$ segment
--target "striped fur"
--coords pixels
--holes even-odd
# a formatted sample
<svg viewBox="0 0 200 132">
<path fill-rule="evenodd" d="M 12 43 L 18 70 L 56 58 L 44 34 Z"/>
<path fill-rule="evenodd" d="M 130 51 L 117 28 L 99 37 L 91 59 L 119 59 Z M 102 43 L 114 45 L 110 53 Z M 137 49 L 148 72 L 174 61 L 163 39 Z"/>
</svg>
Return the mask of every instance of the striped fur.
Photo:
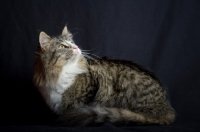
<svg viewBox="0 0 200 132">
<path fill-rule="evenodd" d="M 155 75 L 144 68 L 135 63 L 123 60 L 97 59 L 91 59 L 84 56 L 79 48 L 75 45 L 70 32 L 69 32 L 65 26 L 61 36 L 51 38 L 43 32 L 40 35 L 40 47 L 36 59 L 34 75 L 33 79 L 36 86 L 43 96 L 50 108 L 60 116 L 58 120 L 62 125 L 81 125 L 88 126 L 101 124 L 107 122 L 117 125 L 145 125 L 154 124 L 167 125 L 173 123 L 175 116 L 175 111 L 171 106 L 167 98 L 167 93 L 161 82 L 157 79 Z"/>
</svg>

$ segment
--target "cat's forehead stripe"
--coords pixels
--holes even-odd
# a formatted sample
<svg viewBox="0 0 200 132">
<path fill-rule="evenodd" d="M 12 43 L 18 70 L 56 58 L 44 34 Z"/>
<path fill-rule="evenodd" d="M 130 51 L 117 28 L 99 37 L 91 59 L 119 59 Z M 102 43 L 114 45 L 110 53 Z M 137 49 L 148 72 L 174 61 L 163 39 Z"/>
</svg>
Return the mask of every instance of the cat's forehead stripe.
<svg viewBox="0 0 200 132">
<path fill-rule="evenodd" d="M 61 44 L 66 45 L 70 45 L 70 44 L 63 42 L 61 42 Z"/>
<path fill-rule="evenodd" d="M 73 45 L 73 43 L 71 41 L 65 40 L 66 43 L 69 44 Z"/>
<path fill-rule="evenodd" d="M 74 44 L 73 43 L 69 41 L 64 41 L 66 42 L 61 42 L 61 44 L 65 45 L 69 45 L 73 46 Z"/>
</svg>

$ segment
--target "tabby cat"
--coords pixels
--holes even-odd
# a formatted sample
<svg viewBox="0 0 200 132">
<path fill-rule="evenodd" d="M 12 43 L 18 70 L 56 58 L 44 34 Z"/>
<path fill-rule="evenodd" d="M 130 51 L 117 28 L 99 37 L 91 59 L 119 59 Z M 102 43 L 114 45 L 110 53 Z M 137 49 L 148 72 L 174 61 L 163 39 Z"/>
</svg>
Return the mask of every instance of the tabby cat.
<svg viewBox="0 0 200 132">
<path fill-rule="evenodd" d="M 175 111 L 170 104 L 167 98 L 167 92 L 159 80 L 150 72 L 144 68 L 132 62 L 121 60 L 112 60 L 104 58 L 100 59 L 93 59 L 84 54 L 74 42 L 72 35 L 65 26 L 62 32 L 62 34 L 56 37 L 50 37 L 42 31 L 39 36 L 39 47 L 37 52 L 33 80 L 35 85 L 52 111 L 59 115 L 58 121 L 63 125 L 82 125 L 84 126 L 99 125 L 107 122 L 117 126 L 120 125 L 148 125 L 152 124 L 163 125 L 167 125 L 173 123 L 175 118 Z"/>
</svg>

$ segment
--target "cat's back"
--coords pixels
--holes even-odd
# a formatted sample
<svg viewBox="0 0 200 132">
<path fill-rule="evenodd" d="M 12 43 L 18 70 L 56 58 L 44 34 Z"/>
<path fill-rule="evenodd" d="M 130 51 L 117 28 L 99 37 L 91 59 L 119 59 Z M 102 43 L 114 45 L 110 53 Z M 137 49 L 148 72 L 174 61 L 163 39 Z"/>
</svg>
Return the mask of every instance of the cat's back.
<svg viewBox="0 0 200 132">
<path fill-rule="evenodd" d="M 104 75 L 116 76 L 117 79 L 117 76 L 120 76 L 120 74 L 132 75 L 131 77 L 130 75 L 130 79 L 132 78 L 133 80 L 133 75 L 134 75 L 138 77 L 148 77 L 156 81 L 157 81 L 157 83 L 161 84 L 161 83 L 157 77 L 156 77 L 154 73 L 140 65 L 132 61 L 124 60 L 109 59 L 105 57 L 101 59 L 91 59 L 87 60 L 89 65 L 90 71 L 97 74 L 97 75 L 101 74 Z"/>
</svg>

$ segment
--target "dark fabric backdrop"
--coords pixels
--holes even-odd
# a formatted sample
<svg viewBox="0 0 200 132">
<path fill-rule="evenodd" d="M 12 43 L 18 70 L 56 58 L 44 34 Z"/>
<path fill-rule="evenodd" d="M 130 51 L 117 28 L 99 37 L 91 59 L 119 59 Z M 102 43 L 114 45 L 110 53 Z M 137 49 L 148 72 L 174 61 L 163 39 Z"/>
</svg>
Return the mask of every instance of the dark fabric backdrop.
<svg viewBox="0 0 200 132">
<path fill-rule="evenodd" d="M 117 131 L 174 130 L 197 130 L 200 123 L 200 61 L 200 0 L 1 0 L 0 3 L 0 68 L 0 119 L 1 125 L 0 130 L 14 130 L 18 131 L 33 130 L 43 130 L 54 131 L 58 130 L 68 131 L 66 130 L 76 131 L 80 130 L 85 131 Z M 149 126 L 115 127 L 110 124 L 105 124 L 97 128 L 86 128 L 82 127 L 72 128 L 52 128 L 48 126 L 53 124 L 56 117 L 48 108 L 37 91 L 32 84 L 32 77 L 35 54 L 38 43 L 38 39 L 40 31 L 44 31 L 51 36 L 61 34 L 62 29 L 67 24 L 68 28 L 74 35 L 74 39 L 76 43 L 81 49 L 92 50 L 89 52 L 100 57 L 106 56 L 113 59 L 122 59 L 134 61 L 154 72 L 168 89 L 170 96 L 170 100 L 177 113 L 177 117 L 174 124 L 166 127 L 156 126 Z M 15 127 L 5 127 L 11 125 Z"/>
</svg>

